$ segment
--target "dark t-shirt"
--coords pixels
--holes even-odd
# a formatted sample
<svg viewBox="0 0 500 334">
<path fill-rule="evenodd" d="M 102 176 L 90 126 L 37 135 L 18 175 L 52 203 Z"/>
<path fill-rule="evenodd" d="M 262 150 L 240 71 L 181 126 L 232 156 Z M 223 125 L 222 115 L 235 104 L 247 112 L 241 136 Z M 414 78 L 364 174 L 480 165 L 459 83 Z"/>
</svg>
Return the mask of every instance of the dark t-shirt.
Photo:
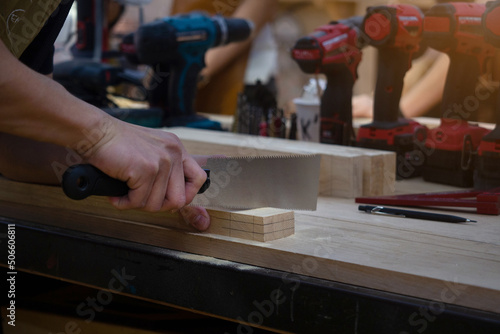
<svg viewBox="0 0 500 334">
<path fill-rule="evenodd" d="M 52 73 L 53 69 L 54 43 L 64 23 L 73 3 L 73 0 L 62 0 L 57 10 L 52 14 L 40 32 L 22 54 L 19 59 L 25 64 L 34 70 L 42 74 L 48 74 Z"/>
</svg>

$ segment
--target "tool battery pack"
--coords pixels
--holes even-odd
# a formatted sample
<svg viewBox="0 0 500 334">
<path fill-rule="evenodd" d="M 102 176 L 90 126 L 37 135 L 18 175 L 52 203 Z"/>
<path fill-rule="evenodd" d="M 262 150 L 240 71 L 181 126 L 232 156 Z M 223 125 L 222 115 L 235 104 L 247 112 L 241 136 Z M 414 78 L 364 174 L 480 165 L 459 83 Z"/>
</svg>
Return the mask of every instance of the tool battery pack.
<svg viewBox="0 0 500 334">
<path fill-rule="evenodd" d="M 412 120 L 400 120 L 396 122 L 374 122 L 364 125 L 359 128 L 357 139 L 357 146 L 360 147 L 396 152 L 396 175 L 397 179 L 404 179 L 422 176 L 422 170 L 425 160 L 425 156 L 421 149 L 422 145 L 418 144 L 425 140 L 427 128 Z"/>
<path fill-rule="evenodd" d="M 424 149 L 424 153 L 426 156 L 423 172 L 423 177 L 425 181 L 462 187 L 472 187 L 474 184 L 475 155 L 482 138 L 489 132 L 489 130 L 459 119 L 446 119 L 442 118 L 440 127 L 428 131 Z"/>
</svg>

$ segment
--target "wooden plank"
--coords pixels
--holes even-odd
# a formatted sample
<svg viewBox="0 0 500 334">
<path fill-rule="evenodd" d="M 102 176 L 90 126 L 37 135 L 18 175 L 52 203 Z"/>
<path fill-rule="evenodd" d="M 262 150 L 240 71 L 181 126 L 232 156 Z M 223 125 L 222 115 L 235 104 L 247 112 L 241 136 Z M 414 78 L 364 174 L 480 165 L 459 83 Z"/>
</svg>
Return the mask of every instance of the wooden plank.
<svg viewBox="0 0 500 334">
<path fill-rule="evenodd" d="M 113 207 L 105 197 L 94 196 L 80 201 L 75 201 L 66 197 L 60 187 L 45 186 L 11 181 L 0 176 L 0 200 L 7 202 L 59 210 L 60 209 L 95 217 L 103 216 L 124 221 L 134 221 L 139 223 L 148 224 L 188 231 L 195 231 L 192 227 L 186 224 L 179 215 L 166 212 L 158 213 L 149 213 L 137 210 L 119 210 Z M 263 241 L 274 240 L 288 236 L 293 235 L 294 211 L 270 208 L 260 208 L 251 210 L 228 211 L 211 209 L 207 210 L 212 219 L 211 233 L 232 236 L 244 239 Z M 265 226 L 276 226 L 281 223 L 281 228 L 270 229 Z M 284 225 L 285 221 L 293 224 L 285 229 Z"/>
<path fill-rule="evenodd" d="M 176 134 L 181 140 L 189 153 L 205 155 L 218 154 L 230 156 L 262 156 L 292 154 L 321 154 L 320 180 L 319 195 L 324 196 L 331 196 L 345 198 L 352 198 L 360 196 L 374 196 L 392 194 L 394 189 L 396 161 L 395 154 L 391 152 L 367 149 L 290 140 L 238 134 L 227 132 L 217 132 L 206 130 L 183 128 L 169 128 L 164 130 Z"/>
<path fill-rule="evenodd" d="M 151 224 L 85 214 L 62 209 L 58 210 L 15 203 L 0 202 L 0 212 L 4 215 L 55 226 L 199 254 L 241 263 L 282 270 L 285 280 L 293 279 L 294 273 L 427 299 L 438 307 L 454 304 L 492 312 L 500 313 L 500 227 L 497 217 L 483 216 L 467 212 L 467 218 L 478 220 L 478 224 L 453 224 L 374 215 L 359 212 L 352 200 L 321 197 L 316 212 L 295 212 L 295 234 L 291 237 L 263 243 L 255 240 L 244 240 L 238 237 L 249 229 L 227 235 L 207 233 L 193 233 Z M 397 189 L 398 193 L 406 193 L 416 188 L 428 191 L 448 190 L 449 186 L 438 190 L 436 186 L 413 180 L 401 182 L 407 187 Z M 227 219 L 230 215 L 223 213 L 212 216 L 218 219 Z M 275 221 L 264 216 L 258 219 L 272 225 Z M 250 221 L 245 217 L 240 221 L 248 225 Z"/>
</svg>

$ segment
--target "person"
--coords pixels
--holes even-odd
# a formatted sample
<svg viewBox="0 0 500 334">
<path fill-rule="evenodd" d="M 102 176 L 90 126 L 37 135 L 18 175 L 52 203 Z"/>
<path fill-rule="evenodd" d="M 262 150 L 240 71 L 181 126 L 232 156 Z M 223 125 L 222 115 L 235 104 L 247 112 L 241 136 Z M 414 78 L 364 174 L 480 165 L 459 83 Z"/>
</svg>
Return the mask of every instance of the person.
<svg viewBox="0 0 500 334">
<path fill-rule="evenodd" d="M 0 174 L 12 180 L 50 184 L 60 183 L 60 168 L 75 163 L 90 163 L 110 176 L 127 182 L 130 190 L 127 196 L 110 198 L 112 204 L 119 209 L 140 209 L 153 212 L 166 210 L 180 213 L 185 220 L 201 231 L 209 227 L 210 219 L 205 209 L 188 206 L 206 179 L 206 174 L 199 165 L 205 157 L 194 157 L 188 154 L 178 138 L 173 134 L 157 129 L 146 128 L 126 123 L 117 119 L 69 94 L 63 87 L 50 78 L 52 67 L 53 43 L 74 0 L 34 1 L 1 1 L 0 11 Z"/>
<path fill-rule="evenodd" d="M 403 93 L 400 100 L 400 108 L 401 112 L 405 118 L 412 118 L 421 116 L 440 117 L 442 116 L 441 102 L 444 91 L 450 60 L 448 55 L 430 48 L 421 57 L 414 60 L 411 68 L 406 75 L 403 89 Z M 497 49 L 492 58 L 488 60 L 486 65 L 491 74 L 488 76 L 483 75 L 478 84 L 478 89 L 481 90 L 493 91 L 498 90 L 498 83 L 500 80 L 500 53 Z M 496 99 L 496 95 L 487 93 L 488 98 L 482 99 L 480 105 L 475 112 L 471 114 L 470 120 L 475 121 L 495 123 L 497 110 Z M 352 104 L 353 108 L 352 110 L 354 118 L 371 118 L 373 115 L 373 97 L 367 94 L 360 94 L 353 97 Z M 474 1 L 464 0 L 468 2 L 485 3 L 485 0 L 478 0 Z M 417 66 L 417 70 L 413 69 Z"/>
<path fill-rule="evenodd" d="M 400 102 L 401 111 L 406 118 L 411 118 L 425 115 L 434 108 L 439 108 L 439 104 L 444 88 L 445 80 L 449 64 L 449 60 L 446 55 L 432 49 L 428 49 L 420 59 L 415 60 L 412 67 L 405 77 L 403 91 Z M 353 118 L 371 118 L 373 115 L 373 98 L 367 94 L 361 94 L 353 96 Z"/>
<path fill-rule="evenodd" d="M 417 75 L 418 79 L 410 83 L 405 81 L 405 87 L 400 102 L 400 109 L 405 118 L 410 118 L 425 116 L 441 118 L 442 113 L 441 102 L 444 90 L 450 61 L 448 55 L 440 52 L 429 68 L 420 76 Z M 495 93 L 488 93 L 498 91 L 498 84 L 500 77 L 500 56 L 498 50 L 489 62 L 492 67 L 492 74 L 484 76 L 478 82 L 477 92 L 486 91 L 487 99 L 480 99 L 481 103 L 476 112 L 472 113 L 470 117 L 470 121 L 475 121 L 491 123 L 495 123 L 497 110 L 496 99 Z M 361 94 L 353 97 L 353 118 L 371 118 L 373 115 L 373 98 L 366 94 Z"/>
<path fill-rule="evenodd" d="M 254 23 L 254 31 L 248 40 L 210 49 L 206 54 L 205 59 L 206 65 L 202 70 L 195 103 L 195 109 L 200 112 L 219 114 L 233 115 L 236 111 L 238 94 L 243 91 L 244 84 L 256 84 L 258 79 L 264 84 L 269 84 L 277 70 L 277 47 L 274 43 L 270 25 L 278 10 L 278 0 L 220 0 L 216 1 L 208 0 L 175 0 L 172 5 L 171 12 L 172 15 L 194 11 L 202 11 L 212 15 L 217 14 L 230 17 L 248 19 Z"/>
</svg>

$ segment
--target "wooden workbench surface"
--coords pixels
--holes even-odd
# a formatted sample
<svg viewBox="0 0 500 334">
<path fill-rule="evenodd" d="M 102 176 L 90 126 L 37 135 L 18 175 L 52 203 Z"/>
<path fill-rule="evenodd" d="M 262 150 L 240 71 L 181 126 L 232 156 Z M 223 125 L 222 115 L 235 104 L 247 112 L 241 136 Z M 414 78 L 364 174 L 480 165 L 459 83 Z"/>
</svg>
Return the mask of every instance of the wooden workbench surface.
<svg viewBox="0 0 500 334">
<path fill-rule="evenodd" d="M 225 252 L 218 252 L 211 243 L 210 249 L 197 250 L 202 253 L 235 261 L 283 270 L 288 273 L 295 273 L 432 300 L 441 305 L 448 303 L 500 313 L 500 217 L 474 214 L 469 211 L 449 212 L 477 220 L 477 223 L 457 224 L 373 215 L 359 212 L 353 200 L 321 197 L 318 203 L 318 210 L 310 212 L 295 212 L 295 235 L 265 244 L 259 243 L 239 242 Z M 396 192 L 400 193 L 456 190 L 456 188 L 428 183 L 418 180 L 398 181 Z M 283 274 L 289 279 L 294 275 Z M 444 213 L 437 210 L 425 210 Z"/>
<path fill-rule="evenodd" d="M 254 265 L 283 271 L 283 280 L 292 279 L 294 273 L 431 300 L 437 309 L 446 304 L 454 304 L 496 313 L 500 313 L 500 220 L 498 216 L 487 216 L 464 212 L 458 214 L 479 221 L 475 223 L 456 224 L 372 215 L 358 211 L 353 199 L 319 197 L 318 211 L 295 211 L 295 234 L 279 240 L 261 242 L 207 233 L 199 233 L 137 221 L 132 214 L 128 220 L 60 209 L 56 210 L 31 204 L 11 203 L 7 194 L 0 202 L 0 215 L 91 233 L 233 261 L 242 264 L 239 268 L 243 270 L 246 264 Z M 446 191 L 454 188 L 424 182 L 420 180 L 409 180 L 396 182 L 396 193 L 415 193 L 433 191 Z M 4 190 L 9 186 L 3 183 Z"/>
<path fill-rule="evenodd" d="M 372 215 L 357 211 L 357 205 L 351 201 L 342 199 L 320 198 L 318 212 L 296 213 L 296 236 L 274 243 L 282 249 L 293 249 L 318 261 L 318 266 L 310 274 L 315 276 L 372 288 L 425 298 L 441 303 L 450 303 L 500 313 L 500 217 L 474 214 L 469 211 L 455 212 L 443 212 L 464 216 L 478 221 L 478 223 L 456 224 Z M 455 190 L 449 187 L 426 183 L 420 180 L 397 182 L 397 192 L 408 193 Z M 437 210 L 425 210 L 443 213 Z"/>
</svg>

